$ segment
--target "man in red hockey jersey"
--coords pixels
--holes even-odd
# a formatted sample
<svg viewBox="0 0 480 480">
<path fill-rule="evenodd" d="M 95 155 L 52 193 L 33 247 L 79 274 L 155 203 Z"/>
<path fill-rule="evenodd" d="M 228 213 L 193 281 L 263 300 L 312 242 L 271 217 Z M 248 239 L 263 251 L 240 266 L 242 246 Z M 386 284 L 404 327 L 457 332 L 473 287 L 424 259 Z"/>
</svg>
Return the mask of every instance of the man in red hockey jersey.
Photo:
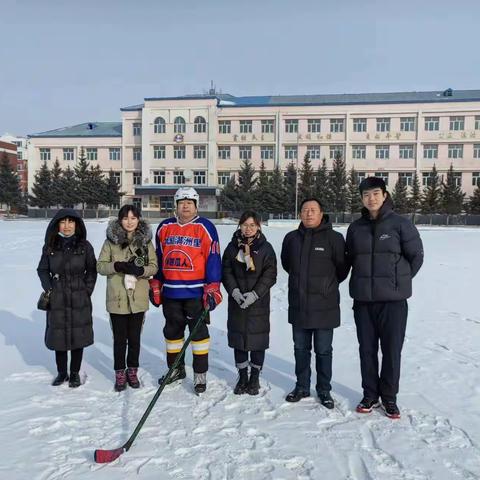
<svg viewBox="0 0 480 480">
<path fill-rule="evenodd" d="M 175 194 L 176 217 L 169 218 L 161 222 L 156 231 L 156 249 L 159 268 L 158 272 L 150 282 L 151 289 L 150 296 L 152 303 L 157 307 L 162 304 L 166 322 L 163 331 L 166 343 L 167 357 L 167 364 L 169 368 L 173 365 L 177 355 L 183 347 L 185 327 L 192 329 L 203 309 L 211 311 L 223 300 L 220 290 L 221 272 L 221 261 L 218 234 L 214 225 L 207 219 L 197 215 L 199 196 L 193 187 L 180 187 Z M 208 320 L 200 326 L 191 342 L 193 355 L 194 387 L 196 393 L 203 393 L 206 389 L 206 375 L 208 368 L 209 334 L 207 324 Z M 186 378 L 184 359 L 172 373 L 169 383 Z"/>
</svg>

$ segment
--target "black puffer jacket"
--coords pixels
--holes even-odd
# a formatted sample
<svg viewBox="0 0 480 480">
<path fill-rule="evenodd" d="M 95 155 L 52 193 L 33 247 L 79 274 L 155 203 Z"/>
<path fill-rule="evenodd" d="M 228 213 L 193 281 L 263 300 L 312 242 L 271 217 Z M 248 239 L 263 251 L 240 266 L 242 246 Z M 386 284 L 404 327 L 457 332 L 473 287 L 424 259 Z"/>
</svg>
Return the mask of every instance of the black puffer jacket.
<svg viewBox="0 0 480 480">
<path fill-rule="evenodd" d="M 409 298 L 412 293 L 412 279 L 419 270 L 423 262 L 423 246 L 418 231 L 411 221 L 393 212 L 393 202 L 387 197 L 376 220 L 371 220 L 367 209 L 362 209 L 362 217 L 353 222 L 348 228 L 346 240 L 347 258 L 352 267 L 350 282 L 350 295 L 354 300 L 362 302 L 382 302 L 403 300 Z"/>
<path fill-rule="evenodd" d="M 256 271 L 246 270 L 246 264 L 241 262 L 236 259 L 239 249 L 236 234 L 225 250 L 222 259 L 222 282 L 229 295 L 228 302 L 228 319 L 227 323 L 228 335 L 228 342 L 230 347 L 245 351 L 264 350 L 269 347 L 270 318 L 270 289 L 275 284 L 277 274 L 276 255 L 270 243 L 266 241 L 265 235 L 261 234 L 252 255 Z M 241 309 L 231 295 L 234 288 L 239 288 L 240 292 L 244 293 L 254 290 L 260 298 L 246 309 Z"/>
<path fill-rule="evenodd" d="M 47 313 L 47 322 L 45 336 L 45 342 L 48 349 L 59 351 L 66 351 L 85 347 L 93 343 L 92 308 L 90 297 L 93 291 L 97 277 L 95 256 L 93 248 L 86 238 L 86 230 L 83 220 L 74 210 L 64 209 L 59 211 L 51 221 L 47 229 L 45 237 L 45 243 L 37 270 L 44 290 L 52 289 L 50 300 L 50 309 Z M 58 235 L 58 222 L 67 216 L 76 220 L 76 234 L 69 239 L 64 239 Z"/>
<path fill-rule="evenodd" d="M 346 278 L 348 271 L 345 256 L 345 243 L 342 235 L 333 230 L 327 214 L 323 216 L 322 223 L 316 229 L 306 228 L 301 223 L 298 229 L 287 234 L 283 241 L 281 257 L 282 265 L 289 275 L 289 322 L 298 327 L 309 329 L 329 329 L 340 326 L 339 291 L 338 285 Z"/>
</svg>

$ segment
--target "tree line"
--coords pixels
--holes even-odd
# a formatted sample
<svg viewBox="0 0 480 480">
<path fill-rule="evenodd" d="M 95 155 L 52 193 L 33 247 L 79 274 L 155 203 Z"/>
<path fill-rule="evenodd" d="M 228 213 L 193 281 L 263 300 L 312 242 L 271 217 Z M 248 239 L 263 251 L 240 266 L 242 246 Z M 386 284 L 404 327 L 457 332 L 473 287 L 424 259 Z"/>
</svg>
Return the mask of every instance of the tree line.
<svg viewBox="0 0 480 480">
<path fill-rule="evenodd" d="M 257 173 L 250 160 L 243 160 L 237 179 L 232 177 L 222 190 L 220 198 L 220 210 L 238 212 L 251 209 L 264 213 L 283 214 L 292 214 L 296 201 L 297 177 L 298 173 L 298 206 L 304 198 L 315 197 L 321 201 L 326 212 L 344 213 L 358 213 L 362 206 L 359 194 L 359 178 L 354 166 L 347 172 L 345 162 L 341 153 L 337 152 L 334 157 L 332 169 L 328 171 L 325 157 L 315 171 L 312 166 L 309 154 L 305 155 L 298 172 L 293 161 L 288 164 L 284 175 L 278 166 L 271 173 L 266 171 L 263 160 Z M 467 199 L 466 195 L 456 183 L 455 174 L 452 164 L 443 179 L 434 165 L 430 173 L 426 186 L 422 188 L 417 173 L 414 173 L 411 186 L 407 185 L 405 178 L 400 177 L 391 192 L 393 202 L 398 213 L 422 213 L 429 214 L 436 213 L 457 214 L 464 212 L 480 215 L 480 187 L 477 185 L 472 196 Z"/>
</svg>

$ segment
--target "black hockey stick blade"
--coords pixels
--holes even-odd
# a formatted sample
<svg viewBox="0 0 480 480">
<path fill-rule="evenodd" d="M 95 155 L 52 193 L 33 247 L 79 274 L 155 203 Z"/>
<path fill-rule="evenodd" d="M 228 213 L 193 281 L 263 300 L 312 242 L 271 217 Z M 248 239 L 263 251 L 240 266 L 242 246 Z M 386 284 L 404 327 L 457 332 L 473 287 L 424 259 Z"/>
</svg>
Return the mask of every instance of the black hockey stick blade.
<svg viewBox="0 0 480 480">
<path fill-rule="evenodd" d="M 94 454 L 94 458 L 96 463 L 111 463 L 122 455 L 126 450 L 123 446 L 119 448 L 110 450 L 105 450 L 99 449 L 95 450 Z"/>
</svg>

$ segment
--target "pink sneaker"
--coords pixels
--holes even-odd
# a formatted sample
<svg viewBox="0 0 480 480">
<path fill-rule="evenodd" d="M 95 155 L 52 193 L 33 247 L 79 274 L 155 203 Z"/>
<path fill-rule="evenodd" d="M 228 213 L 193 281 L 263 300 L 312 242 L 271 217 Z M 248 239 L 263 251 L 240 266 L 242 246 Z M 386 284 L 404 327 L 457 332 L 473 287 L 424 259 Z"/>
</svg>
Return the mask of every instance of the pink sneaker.
<svg viewBox="0 0 480 480">
<path fill-rule="evenodd" d="M 116 370 L 115 373 L 115 383 L 114 387 L 115 391 L 120 392 L 126 389 L 127 383 L 127 378 L 126 373 L 124 369 L 120 370 Z"/>
<path fill-rule="evenodd" d="M 138 369 L 139 368 L 133 368 L 129 367 L 127 370 L 127 381 L 131 388 L 135 388 L 135 389 L 140 387 L 140 383 L 137 375 Z"/>
</svg>

